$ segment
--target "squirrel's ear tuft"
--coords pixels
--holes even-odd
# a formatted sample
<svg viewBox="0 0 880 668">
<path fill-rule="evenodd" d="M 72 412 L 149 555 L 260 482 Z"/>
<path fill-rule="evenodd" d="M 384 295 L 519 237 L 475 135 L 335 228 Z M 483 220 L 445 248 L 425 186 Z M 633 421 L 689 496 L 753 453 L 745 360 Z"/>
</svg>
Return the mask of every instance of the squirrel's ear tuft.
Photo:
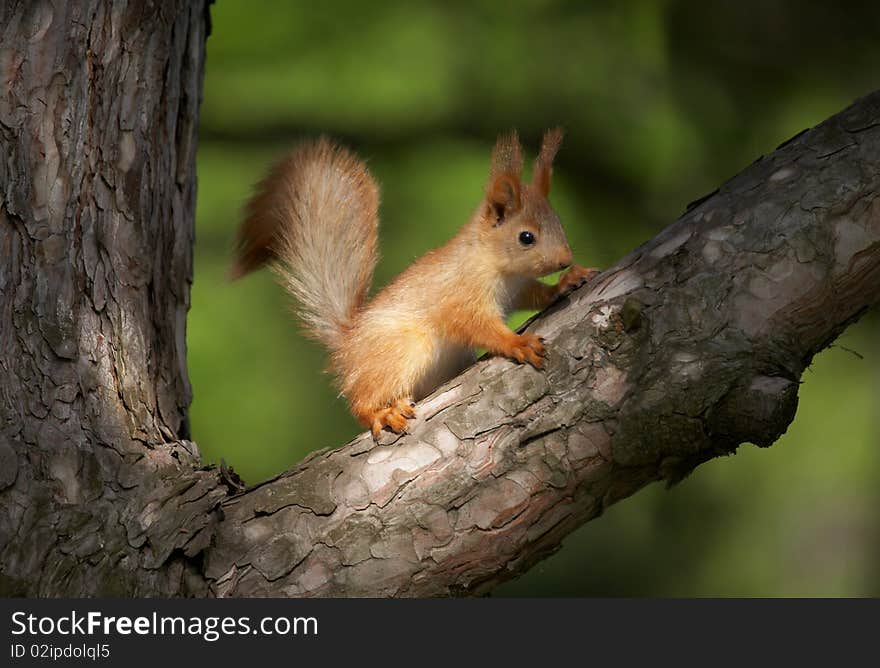
<svg viewBox="0 0 880 668">
<path fill-rule="evenodd" d="M 521 201 L 520 184 L 519 179 L 510 174 L 500 174 L 492 179 L 487 190 L 487 202 L 488 206 L 487 217 L 492 226 L 496 226 L 502 224 L 521 207 Z"/>
<path fill-rule="evenodd" d="M 503 223 L 521 207 L 521 185 L 520 180 L 523 167 L 523 159 L 522 148 L 515 130 L 498 138 L 493 151 L 489 184 L 487 188 L 487 202 L 488 206 L 487 217 L 493 226 Z"/>
<path fill-rule="evenodd" d="M 493 180 L 503 174 L 508 174 L 517 178 L 521 177 L 523 166 L 523 159 L 522 148 L 518 138 L 517 132 L 514 130 L 507 134 L 499 137 L 496 143 L 492 154 L 491 175 Z"/>
<path fill-rule="evenodd" d="M 532 183 L 536 190 L 546 197 L 549 193 L 553 161 L 560 147 L 564 133 L 561 127 L 556 127 L 545 132 L 540 151 L 534 163 L 533 176 Z"/>
</svg>

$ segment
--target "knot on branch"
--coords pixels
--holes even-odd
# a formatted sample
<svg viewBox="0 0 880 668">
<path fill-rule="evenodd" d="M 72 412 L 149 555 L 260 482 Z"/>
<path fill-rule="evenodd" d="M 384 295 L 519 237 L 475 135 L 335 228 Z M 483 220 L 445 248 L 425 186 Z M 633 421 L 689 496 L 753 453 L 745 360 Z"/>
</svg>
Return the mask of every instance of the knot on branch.
<svg viewBox="0 0 880 668">
<path fill-rule="evenodd" d="M 731 389 L 716 406 L 709 418 L 709 426 L 717 443 L 732 450 L 745 441 L 762 447 L 768 447 L 782 435 L 794 418 L 798 403 L 798 382 L 779 376 L 757 375 Z"/>
</svg>

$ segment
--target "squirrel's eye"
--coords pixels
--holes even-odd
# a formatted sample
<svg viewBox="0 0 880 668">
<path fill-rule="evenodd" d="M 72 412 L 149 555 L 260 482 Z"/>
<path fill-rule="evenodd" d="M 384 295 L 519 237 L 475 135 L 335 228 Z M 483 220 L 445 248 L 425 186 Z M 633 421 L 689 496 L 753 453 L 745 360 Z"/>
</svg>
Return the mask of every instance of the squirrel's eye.
<svg viewBox="0 0 880 668">
<path fill-rule="evenodd" d="M 534 234 L 528 231 L 522 231 L 519 235 L 519 239 L 520 243 L 527 246 L 535 243 L 535 238 Z"/>
</svg>

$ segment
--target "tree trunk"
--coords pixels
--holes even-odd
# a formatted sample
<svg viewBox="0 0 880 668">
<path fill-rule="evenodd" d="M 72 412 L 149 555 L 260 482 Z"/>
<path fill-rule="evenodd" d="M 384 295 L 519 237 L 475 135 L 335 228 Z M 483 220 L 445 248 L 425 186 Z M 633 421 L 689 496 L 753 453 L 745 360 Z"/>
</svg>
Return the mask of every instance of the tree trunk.
<svg viewBox="0 0 880 668">
<path fill-rule="evenodd" d="M 2 97 L 0 101 L 0 129 L 4 158 L 0 163 L 0 356 L 0 489 L 0 594 L 87 595 L 177 594 L 185 591 L 182 575 L 193 566 L 182 554 L 172 554 L 183 540 L 165 546 L 149 543 L 143 527 L 165 490 L 183 483 L 176 476 L 198 464 L 198 452 L 188 438 L 187 410 L 191 396 L 185 360 L 185 323 L 192 273 L 196 132 L 204 59 L 206 8 L 200 3 L 60 1 L 5 3 L 0 11 Z"/>
<path fill-rule="evenodd" d="M 184 4 L 152 12 L 120 3 L 25 4 L 3 11 L 3 95 L 0 111 L 4 155 L 0 209 L 0 323 L 0 407 L 0 595 L 410 596 L 479 593 L 525 570 L 557 547 L 567 533 L 653 480 L 677 481 L 695 466 L 746 441 L 769 446 L 795 416 L 799 378 L 813 356 L 870 306 L 880 301 L 880 93 L 874 93 L 759 161 L 690 209 L 666 230 L 539 317 L 530 327 L 547 339 L 550 358 L 543 373 L 502 359 L 483 360 L 420 404 L 411 434 L 374 444 L 366 434 L 340 449 L 315 453 L 284 475 L 240 493 L 230 475 L 199 467 L 198 451 L 188 439 L 184 330 L 191 274 L 195 131 L 207 20 L 204 7 Z"/>
</svg>

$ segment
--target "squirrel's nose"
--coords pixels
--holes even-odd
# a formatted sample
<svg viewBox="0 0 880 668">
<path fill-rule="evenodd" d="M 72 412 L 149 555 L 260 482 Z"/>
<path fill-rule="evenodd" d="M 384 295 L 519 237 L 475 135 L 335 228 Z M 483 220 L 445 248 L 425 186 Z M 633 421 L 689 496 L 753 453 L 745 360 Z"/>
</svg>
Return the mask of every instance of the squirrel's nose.
<svg viewBox="0 0 880 668">
<path fill-rule="evenodd" d="M 560 270 L 565 268 L 571 265 L 573 258 L 572 252 L 570 249 L 566 249 L 564 253 L 562 253 L 559 259 L 559 264 L 558 269 Z"/>
</svg>

